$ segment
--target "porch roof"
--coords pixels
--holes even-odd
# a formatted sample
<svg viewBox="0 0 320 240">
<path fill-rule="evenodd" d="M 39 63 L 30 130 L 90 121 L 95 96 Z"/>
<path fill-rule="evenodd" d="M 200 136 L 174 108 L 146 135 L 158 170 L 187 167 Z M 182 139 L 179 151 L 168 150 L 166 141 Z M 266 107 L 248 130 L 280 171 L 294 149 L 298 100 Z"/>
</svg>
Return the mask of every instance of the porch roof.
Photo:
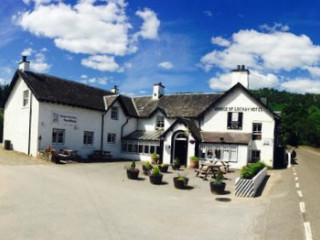
<svg viewBox="0 0 320 240">
<path fill-rule="evenodd" d="M 159 141 L 160 139 L 160 137 L 163 133 L 163 131 L 159 130 L 153 131 L 137 130 L 124 137 L 122 138 L 125 140 L 144 140 L 155 141 Z"/>
<path fill-rule="evenodd" d="M 202 138 L 202 142 L 215 143 L 229 143 L 248 144 L 251 140 L 251 133 L 237 133 L 217 132 L 202 132 L 204 131 L 200 132 Z"/>
</svg>

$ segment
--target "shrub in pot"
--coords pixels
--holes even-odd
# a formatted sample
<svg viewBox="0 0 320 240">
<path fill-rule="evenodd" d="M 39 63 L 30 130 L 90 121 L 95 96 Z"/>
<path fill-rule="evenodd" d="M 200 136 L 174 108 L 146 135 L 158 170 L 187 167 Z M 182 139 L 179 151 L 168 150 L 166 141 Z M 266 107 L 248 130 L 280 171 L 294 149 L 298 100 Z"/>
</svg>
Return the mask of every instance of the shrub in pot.
<svg viewBox="0 0 320 240">
<path fill-rule="evenodd" d="M 267 167 L 266 164 L 260 161 L 259 162 L 253 163 L 243 167 L 241 170 L 240 174 L 240 178 L 245 179 L 251 179 L 260 171 L 264 168 Z"/>
<path fill-rule="evenodd" d="M 210 183 L 210 188 L 212 193 L 217 194 L 223 194 L 225 190 L 226 184 L 226 183 L 222 181 L 223 179 L 223 175 L 221 171 L 219 170 L 216 175 L 216 178 L 212 181 Z"/>
<path fill-rule="evenodd" d="M 163 175 L 161 174 L 158 166 L 155 166 L 152 170 L 150 175 L 149 178 L 149 179 L 152 184 L 156 184 L 157 185 L 162 183 L 162 179 Z"/>
<path fill-rule="evenodd" d="M 152 153 L 151 156 L 151 160 L 152 164 L 157 164 L 159 161 L 159 155 L 156 153 Z"/>
<path fill-rule="evenodd" d="M 147 161 L 142 165 L 143 174 L 146 175 L 150 175 L 150 171 L 151 171 L 153 167 L 150 163 L 151 162 Z"/>
<path fill-rule="evenodd" d="M 128 179 L 138 179 L 139 173 L 139 169 L 137 168 L 136 167 L 135 161 L 132 161 L 131 165 L 128 167 L 127 168 L 127 175 Z"/>
<path fill-rule="evenodd" d="M 196 156 L 191 156 L 190 159 L 190 167 L 193 168 L 198 168 L 199 158 Z"/>
<path fill-rule="evenodd" d="M 186 188 L 188 184 L 188 180 L 189 180 L 187 177 L 178 175 L 178 176 L 173 178 L 174 186 L 175 188 L 180 189 L 184 189 Z"/>
<path fill-rule="evenodd" d="M 176 157 L 173 161 L 172 165 L 172 169 L 175 170 L 179 170 L 181 165 L 180 164 L 180 160 L 177 158 Z"/>
<path fill-rule="evenodd" d="M 158 164 L 160 172 L 165 173 L 167 173 L 169 165 L 167 164 L 163 164 L 163 163 L 159 165 Z"/>
</svg>

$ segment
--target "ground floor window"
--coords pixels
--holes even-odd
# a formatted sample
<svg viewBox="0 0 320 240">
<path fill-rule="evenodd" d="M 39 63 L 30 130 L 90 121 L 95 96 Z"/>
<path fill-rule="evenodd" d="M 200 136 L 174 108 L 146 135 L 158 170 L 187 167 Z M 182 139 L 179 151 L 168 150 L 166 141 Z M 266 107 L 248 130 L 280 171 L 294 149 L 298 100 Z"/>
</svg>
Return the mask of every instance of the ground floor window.
<svg viewBox="0 0 320 240">
<path fill-rule="evenodd" d="M 251 163 L 257 162 L 260 161 L 260 150 L 252 150 L 251 153 Z"/>
<path fill-rule="evenodd" d="M 220 159 L 221 160 L 233 162 L 237 162 L 238 160 L 238 146 L 236 145 L 228 145 L 208 144 L 202 144 L 200 145 L 199 154 L 200 158 L 208 160 Z"/>
<path fill-rule="evenodd" d="M 116 134 L 114 133 L 108 133 L 107 138 L 107 143 L 116 143 Z"/>
<path fill-rule="evenodd" d="M 95 132 L 85 131 L 84 130 L 83 139 L 83 144 L 87 146 L 89 146 L 93 145 L 94 133 Z"/>
<path fill-rule="evenodd" d="M 122 152 L 129 153 L 149 154 L 155 153 L 160 154 L 160 143 L 155 141 L 141 141 L 127 140 L 123 140 L 122 143 Z"/>
<path fill-rule="evenodd" d="M 52 143 L 55 144 L 64 144 L 65 140 L 65 129 L 58 129 L 54 128 L 52 132 Z"/>
</svg>

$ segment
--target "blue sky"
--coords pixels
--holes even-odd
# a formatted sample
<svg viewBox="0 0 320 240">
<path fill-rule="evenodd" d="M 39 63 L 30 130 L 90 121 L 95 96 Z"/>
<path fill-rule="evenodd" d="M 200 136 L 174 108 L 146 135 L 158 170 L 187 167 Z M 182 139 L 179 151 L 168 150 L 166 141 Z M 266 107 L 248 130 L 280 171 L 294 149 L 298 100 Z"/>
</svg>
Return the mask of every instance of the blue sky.
<svg viewBox="0 0 320 240">
<path fill-rule="evenodd" d="M 250 87 L 255 89 L 265 87 L 302 93 L 306 92 L 320 93 L 320 37 L 319 33 L 320 23 L 320 3 L 316 1 L 258 1 L 160 0 L 136 0 L 132 1 L 118 0 L 2 0 L 0 8 L 0 84 L 9 83 L 23 54 L 28 55 L 33 71 L 42 72 L 109 90 L 115 85 L 119 86 L 121 93 L 131 95 L 149 95 L 153 84 L 160 81 L 165 85 L 167 93 L 184 92 L 216 92 L 225 90 L 231 87 L 230 71 L 238 65 L 246 65 L 250 71 Z"/>
</svg>

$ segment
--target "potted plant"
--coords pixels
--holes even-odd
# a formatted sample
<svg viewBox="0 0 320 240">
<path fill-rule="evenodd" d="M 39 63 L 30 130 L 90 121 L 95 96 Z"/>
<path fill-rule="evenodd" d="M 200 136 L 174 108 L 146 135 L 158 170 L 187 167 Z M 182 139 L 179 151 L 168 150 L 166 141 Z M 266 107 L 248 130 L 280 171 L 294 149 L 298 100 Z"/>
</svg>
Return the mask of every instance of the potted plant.
<svg viewBox="0 0 320 240">
<path fill-rule="evenodd" d="M 174 158 L 172 165 L 172 169 L 175 170 L 179 170 L 181 165 L 180 164 L 180 160 L 178 158 Z"/>
<path fill-rule="evenodd" d="M 162 183 L 162 179 L 163 175 L 161 174 L 158 166 L 155 166 L 152 170 L 150 175 L 149 178 L 151 183 L 154 184 L 158 185 Z"/>
<path fill-rule="evenodd" d="M 216 175 L 215 180 L 211 181 L 210 184 L 210 188 L 212 193 L 217 194 L 223 194 L 225 190 L 226 183 L 222 181 L 223 179 L 223 175 L 221 171 L 219 170 Z"/>
<path fill-rule="evenodd" d="M 182 176 L 178 174 L 178 176 L 173 178 L 174 186 L 175 188 L 180 189 L 184 189 L 186 188 L 188 184 L 188 180 L 190 179 L 186 178 L 188 177 Z"/>
<path fill-rule="evenodd" d="M 190 167 L 193 168 L 198 168 L 199 158 L 196 156 L 191 156 L 190 159 Z"/>
<path fill-rule="evenodd" d="M 139 174 L 139 170 L 140 169 L 136 168 L 136 166 L 134 159 L 131 164 L 127 169 L 127 175 L 128 179 L 138 179 Z"/>
<path fill-rule="evenodd" d="M 147 161 L 142 165 L 143 173 L 145 175 L 150 175 L 150 171 L 151 171 L 153 167 L 150 163 L 151 162 Z"/>
<path fill-rule="evenodd" d="M 165 173 L 167 173 L 169 165 L 167 164 L 162 163 L 162 164 L 157 165 L 159 166 L 159 168 L 160 172 Z"/>
<path fill-rule="evenodd" d="M 159 160 L 159 155 L 156 153 L 152 153 L 151 156 L 151 160 L 152 164 L 157 164 Z"/>
</svg>

